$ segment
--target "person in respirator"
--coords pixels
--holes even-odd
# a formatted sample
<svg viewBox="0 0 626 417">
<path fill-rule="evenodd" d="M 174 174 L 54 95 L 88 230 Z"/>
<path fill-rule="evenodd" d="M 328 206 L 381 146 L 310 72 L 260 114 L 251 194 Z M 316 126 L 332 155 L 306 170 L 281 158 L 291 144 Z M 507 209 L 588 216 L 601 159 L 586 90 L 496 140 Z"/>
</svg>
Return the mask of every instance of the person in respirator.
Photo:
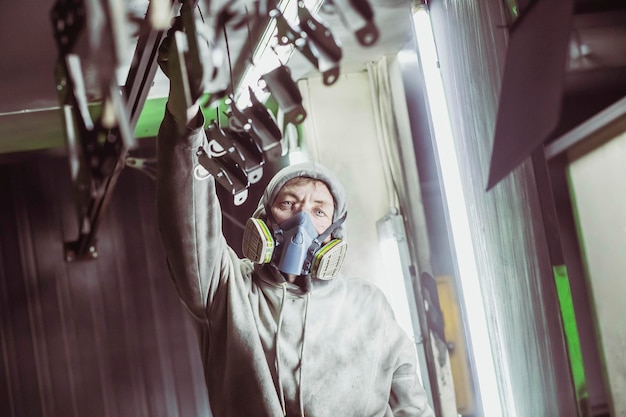
<svg viewBox="0 0 626 417">
<path fill-rule="evenodd" d="M 434 416 L 418 377 L 416 352 L 412 342 L 398 324 L 384 295 L 377 287 L 363 280 L 342 277 L 340 271 L 347 247 L 344 221 L 348 212 L 344 187 L 329 170 L 317 163 L 306 163 L 287 167 L 278 172 L 269 183 L 254 214 L 247 222 L 243 242 L 244 258 L 240 259 L 222 235 L 222 216 L 214 178 L 198 179 L 194 172 L 198 164 L 196 151 L 207 144 L 203 116 L 197 103 L 186 109 L 179 87 L 171 83 L 165 114 L 158 133 L 158 151 L 157 201 L 159 226 L 171 275 L 180 298 L 190 313 L 197 331 L 212 415 L 216 417 L 278 417 L 283 416 L 340 417 Z M 168 77 L 167 59 L 161 56 L 158 62 Z"/>
</svg>

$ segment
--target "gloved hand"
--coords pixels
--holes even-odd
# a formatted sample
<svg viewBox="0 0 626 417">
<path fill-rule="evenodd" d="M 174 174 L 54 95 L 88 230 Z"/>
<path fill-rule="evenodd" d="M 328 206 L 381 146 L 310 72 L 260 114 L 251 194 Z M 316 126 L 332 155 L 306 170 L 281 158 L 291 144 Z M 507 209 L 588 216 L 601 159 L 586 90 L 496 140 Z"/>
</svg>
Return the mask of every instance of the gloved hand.
<svg viewBox="0 0 626 417">
<path fill-rule="evenodd" d="M 200 109 L 198 102 L 204 83 L 203 78 L 202 58 L 191 68 L 187 58 L 188 46 L 188 41 L 183 30 L 183 20 L 182 16 L 177 16 L 158 49 L 157 61 L 158 65 L 170 81 L 167 108 L 178 124 L 182 132 L 198 114 Z M 206 41 L 197 36 L 198 48 L 202 52 L 208 49 Z M 182 55 L 176 52 L 185 52 Z M 181 59 L 184 65 L 181 66 Z"/>
<path fill-rule="evenodd" d="M 173 41 L 174 31 L 183 31 L 183 25 L 182 16 L 176 16 L 173 20 L 172 26 L 170 28 L 167 32 L 158 49 L 157 62 L 159 66 L 165 75 L 170 79 L 169 57 L 170 49 Z"/>
</svg>

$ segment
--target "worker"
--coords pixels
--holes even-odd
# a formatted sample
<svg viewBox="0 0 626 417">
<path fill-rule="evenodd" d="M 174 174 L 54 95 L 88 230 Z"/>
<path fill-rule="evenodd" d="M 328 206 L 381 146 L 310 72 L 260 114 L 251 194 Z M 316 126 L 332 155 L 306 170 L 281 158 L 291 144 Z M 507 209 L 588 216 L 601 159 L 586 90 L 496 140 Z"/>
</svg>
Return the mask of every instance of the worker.
<svg viewBox="0 0 626 417">
<path fill-rule="evenodd" d="M 346 223 L 347 206 L 346 193 L 340 182 L 326 167 L 312 162 L 283 168 L 269 182 L 255 212 L 247 222 L 243 240 L 243 252 L 247 257 L 240 258 L 228 244 L 222 232 L 222 216 L 214 177 L 193 175 L 198 164 L 197 149 L 207 146 L 203 113 L 196 102 L 187 107 L 179 87 L 172 81 L 165 113 L 158 135 L 158 169 L 157 188 L 158 220 L 169 269 L 179 296 L 192 317 L 197 331 L 212 415 L 216 417 L 294 416 L 327 417 L 409 416 L 422 417 L 434 416 L 418 376 L 416 351 L 413 343 L 396 321 L 391 307 L 382 292 L 370 282 L 341 276 L 341 268 L 347 244 Z M 161 56 L 159 62 L 166 75 L 171 71 L 166 58 Z"/>
</svg>

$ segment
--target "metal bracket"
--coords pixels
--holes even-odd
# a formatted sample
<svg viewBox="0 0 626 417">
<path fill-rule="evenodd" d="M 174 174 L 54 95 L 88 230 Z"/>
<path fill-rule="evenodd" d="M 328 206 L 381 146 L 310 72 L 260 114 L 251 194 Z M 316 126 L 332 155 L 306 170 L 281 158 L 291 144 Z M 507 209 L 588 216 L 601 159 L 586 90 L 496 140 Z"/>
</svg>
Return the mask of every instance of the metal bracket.
<svg viewBox="0 0 626 417">
<path fill-rule="evenodd" d="M 278 103 L 279 107 L 284 111 L 286 121 L 293 124 L 300 124 L 306 119 L 306 112 L 302 104 L 302 97 L 296 83 L 292 80 L 289 68 L 285 65 L 281 65 L 275 69 L 263 75 L 262 78 L 265 82 L 269 91 L 271 92 Z"/>
<path fill-rule="evenodd" d="M 247 133 L 261 150 L 268 161 L 276 161 L 282 154 L 281 142 L 282 136 L 280 129 L 265 106 L 259 101 L 250 87 L 249 92 L 251 102 L 251 106 L 241 110 L 236 106 L 235 101 L 232 97 L 226 102 L 230 104 L 229 123 L 234 130 Z"/>
<path fill-rule="evenodd" d="M 208 137 L 214 139 L 224 150 L 224 155 L 221 157 L 226 159 L 244 172 L 249 183 L 256 183 L 260 180 L 262 176 L 264 160 L 260 151 L 252 141 L 250 137 L 245 137 L 241 134 L 235 131 L 220 128 L 216 123 L 212 122 L 207 128 Z"/>
<path fill-rule="evenodd" d="M 97 258 L 98 254 L 96 246 L 95 241 L 88 246 L 86 251 L 82 249 L 79 241 L 72 242 L 65 242 L 64 245 L 65 262 L 72 262 L 86 260 L 92 260 Z"/>
<path fill-rule="evenodd" d="M 298 7 L 298 16 L 300 21 L 298 29 L 292 27 L 281 12 L 277 9 L 273 10 L 270 14 L 276 21 L 278 45 L 284 45 L 291 44 L 317 68 L 322 75 L 324 84 L 328 86 L 333 84 L 337 81 L 339 74 L 339 62 L 342 57 L 342 52 L 341 48 L 328 27 L 318 19 L 315 18 L 302 2 Z"/>
<path fill-rule="evenodd" d="M 329 28 L 318 18 L 314 17 L 302 0 L 298 4 L 298 9 L 299 27 L 307 36 L 307 40 L 317 58 L 317 67 L 323 75 L 323 81 L 326 86 L 331 85 L 335 83 L 339 76 L 339 63 L 342 57 L 342 50 Z"/>
<path fill-rule="evenodd" d="M 234 161 L 227 153 L 218 158 L 211 158 L 201 146 L 197 152 L 198 163 L 210 174 L 214 177 L 216 181 L 233 195 L 234 199 L 234 203 L 237 207 L 247 200 L 249 183 L 246 173 Z"/>
<path fill-rule="evenodd" d="M 362 46 L 370 46 L 376 43 L 379 37 L 379 32 L 374 20 L 374 12 L 368 0 L 332 0 L 332 2 L 342 17 L 345 26 L 354 31 L 354 35 Z"/>
</svg>

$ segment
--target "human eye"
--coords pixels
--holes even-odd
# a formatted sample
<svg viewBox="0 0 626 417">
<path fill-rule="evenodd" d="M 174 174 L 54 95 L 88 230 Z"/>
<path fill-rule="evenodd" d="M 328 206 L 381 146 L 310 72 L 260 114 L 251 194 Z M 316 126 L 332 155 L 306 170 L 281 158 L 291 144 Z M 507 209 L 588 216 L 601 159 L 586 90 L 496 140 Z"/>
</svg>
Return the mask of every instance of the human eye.
<svg viewBox="0 0 626 417">
<path fill-rule="evenodd" d="M 289 210 L 293 207 L 294 203 L 294 201 L 292 200 L 283 200 L 278 205 L 281 210 Z"/>
<path fill-rule="evenodd" d="M 326 217 L 326 214 L 324 210 L 318 208 L 314 210 L 314 214 L 318 217 Z"/>
</svg>

